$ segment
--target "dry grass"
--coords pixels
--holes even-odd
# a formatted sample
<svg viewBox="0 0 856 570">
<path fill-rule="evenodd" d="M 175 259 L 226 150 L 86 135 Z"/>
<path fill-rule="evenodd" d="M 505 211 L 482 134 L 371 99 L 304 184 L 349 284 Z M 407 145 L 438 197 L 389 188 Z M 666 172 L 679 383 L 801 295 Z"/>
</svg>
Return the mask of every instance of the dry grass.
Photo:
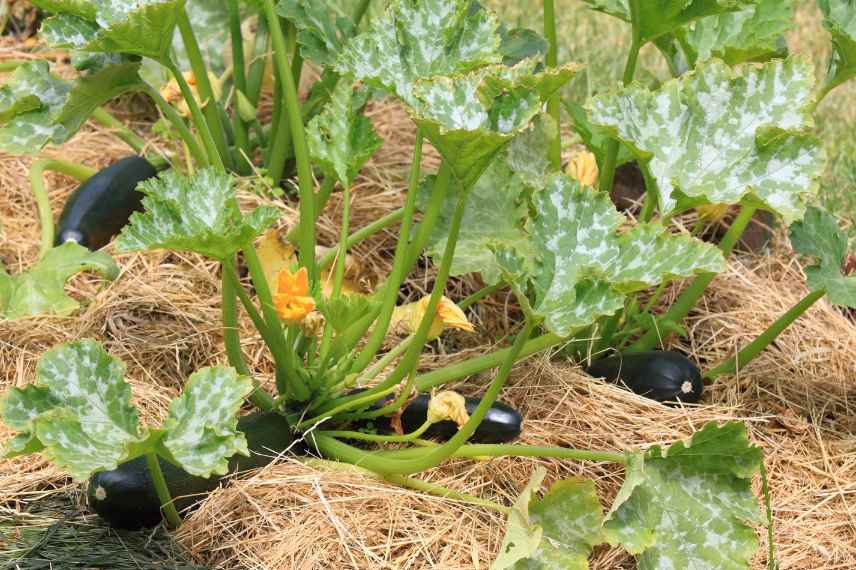
<svg viewBox="0 0 856 570">
<path fill-rule="evenodd" d="M 524 442 L 610 450 L 668 442 L 689 435 L 708 421 L 746 420 L 753 440 L 764 448 L 773 499 L 777 546 L 782 569 L 856 569 L 856 417 L 852 408 L 856 387 L 856 328 L 851 318 L 821 301 L 748 368 L 713 385 L 700 406 L 674 410 L 590 379 L 573 366 L 541 356 L 519 366 L 501 397 L 525 413 Z M 491 511 L 394 487 L 356 472 L 285 458 L 216 492 L 188 520 L 178 537 L 202 562 L 221 569 L 338 568 L 488 568 L 501 542 L 503 521 Z M 68 291 L 87 302 L 79 314 L 68 318 L 44 317 L 0 323 L 0 390 L 32 381 L 37 357 L 56 343 L 93 336 L 128 364 L 128 377 L 145 419 L 156 422 L 191 370 L 225 361 L 219 323 L 219 279 L 215 265 L 190 254 L 155 253 L 117 256 L 123 275 L 111 284 L 89 275 L 73 279 Z M 804 294 L 802 272 L 784 243 L 775 243 L 773 257 L 739 259 L 714 284 L 688 325 L 691 337 L 682 346 L 701 362 L 716 362 L 753 337 Z M 532 459 L 499 459 L 485 462 L 458 460 L 421 476 L 434 481 L 508 504 L 522 488 L 538 462 L 546 466 L 552 479 L 578 475 L 596 480 L 602 501 L 608 504 L 622 481 L 620 466 Z M 401 205 L 413 133 L 400 108 L 379 102 L 369 110 L 386 144 L 359 179 L 352 224 L 356 228 Z M 38 221 L 25 174 L 30 160 L 0 154 L 0 256 L 12 273 L 34 263 L 38 249 Z M 78 488 L 41 459 L 30 457 L 0 463 L 0 503 L 19 510 L 39 496 L 57 489 Z M 510 327 L 508 295 L 500 292 L 471 313 L 479 334 L 446 336 L 424 363 L 426 369 L 455 360 L 461 347 L 478 354 Z M 70 144 L 45 154 L 100 167 L 129 152 L 102 128 L 87 126 Z M 354 253 L 371 276 L 386 273 L 396 238 L 395 227 L 358 246 Z M 247 319 L 242 324 L 243 348 L 257 377 L 270 385 L 274 368 Z M 633 561 L 616 549 L 598 548 L 591 564 L 596 569 L 633 568 Z M 318 224 L 321 244 L 335 242 L 340 203 L 334 198 Z M 420 267 L 401 296 L 414 297 L 431 286 L 432 270 Z M 50 175 L 48 181 L 56 210 L 75 185 L 68 178 Z M 449 295 L 459 299 L 479 285 L 471 278 L 451 284 Z M 490 377 L 483 375 L 458 386 L 463 392 L 479 393 Z M 759 530 L 760 549 L 752 567 L 760 569 L 766 566 L 765 535 Z M 293 224 L 296 212 L 286 204 L 282 224 Z M 425 169 L 437 167 L 436 153 L 427 152 Z M 257 196 L 244 195 L 246 205 L 260 200 Z M 10 435 L 0 426 L 0 440 Z"/>
</svg>

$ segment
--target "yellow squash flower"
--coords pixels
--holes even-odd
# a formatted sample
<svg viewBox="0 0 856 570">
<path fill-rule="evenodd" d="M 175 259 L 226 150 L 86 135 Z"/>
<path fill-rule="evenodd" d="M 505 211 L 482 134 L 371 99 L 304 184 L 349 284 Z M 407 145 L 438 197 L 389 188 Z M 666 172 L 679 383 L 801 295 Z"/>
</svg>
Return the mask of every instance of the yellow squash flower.
<svg viewBox="0 0 856 570">
<path fill-rule="evenodd" d="M 595 187 L 597 183 L 599 174 L 596 158 L 593 153 L 586 151 L 582 151 L 574 156 L 566 168 L 567 175 L 577 180 L 585 186 Z"/>
<path fill-rule="evenodd" d="M 466 409 L 466 402 L 464 397 L 459 393 L 452 391 L 444 391 L 433 395 L 429 402 L 427 413 L 427 420 L 433 424 L 436 423 L 449 420 L 455 422 L 460 428 L 470 419 Z"/>
<path fill-rule="evenodd" d="M 428 333 L 428 340 L 436 339 L 447 328 L 452 328 L 469 332 L 474 332 L 474 328 L 464 313 L 452 300 L 443 295 Z M 397 307 L 392 318 L 391 329 L 406 333 L 412 333 L 417 330 L 426 312 L 431 296 L 426 296 L 418 301 Z"/>
<path fill-rule="evenodd" d="M 315 301 L 310 295 L 308 273 L 305 267 L 301 267 L 295 274 L 286 268 L 280 271 L 278 275 L 278 286 L 274 298 L 274 304 L 280 317 L 286 324 L 293 325 L 301 323 L 304 318 L 315 310 Z"/>
</svg>

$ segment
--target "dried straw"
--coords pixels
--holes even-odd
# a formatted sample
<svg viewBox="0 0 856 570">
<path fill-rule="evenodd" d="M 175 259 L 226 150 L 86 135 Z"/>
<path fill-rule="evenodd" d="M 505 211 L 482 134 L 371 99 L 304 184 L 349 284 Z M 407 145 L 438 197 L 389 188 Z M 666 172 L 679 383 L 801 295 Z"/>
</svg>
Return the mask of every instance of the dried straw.
<svg viewBox="0 0 856 570">
<path fill-rule="evenodd" d="M 850 317 L 821 301 L 755 362 L 735 376 L 722 378 L 706 395 L 702 406 L 673 409 L 587 378 L 571 365 L 540 356 L 518 367 L 501 398 L 519 407 L 526 417 L 523 442 L 611 450 L 669 442 L 689 435 L 706 421 L 747 420 L 753 440 L 764 447 L 772 491 L 777 542 L 782 568 L 843 569 L 856 567 L 856 522 L 853 504 L 856 487 L 856 459 L 851 406 L 856 358 L 856 329 Z M 503 520 L 490 511 L 398 488 L 360 474 L 284 458 L 253 476 L 235 481 L 210 496 L 188 520 L 178 537 L 201 563 L 224 569 L 323 568 L 488 568 L 501 542 Z M 128 376 L 145 421 L 155 422 L 190 371 L 225 360 L 219 325 L 219 279 L 214 265 L 190 254 L 154 253 L 117 256 L 124 273 L 112 284 L 93 276 L 75 277 L 68 291 L 87 302 L 79 314 L 68 318 L 44 317 L 0 323 L 0 389 L 31 382 L 38 355 L 56 344 L 81 337 L 95 337 L 128 363 Z M 759 332 L 805 293 L 802 273 L 784 243 L 775 242 L 773 257 L 739 259 L 714 283 L 704 302 L 688 321 L 689 338 L 681 344 L 702 363 L 714 363 Z M 596 480 L 603 503 L 607 505 L 623 480 L 620 466 L 533 459 L 498 459 L 486 462 L 458 460 L 421 476 L 442 484 L 509 504 L 527 481 L 537 463 L 547 466 L 551 479 L 578 475 Z M 401 110 L 388 103 L 374 103 L 369 111 L 386 143 L 358 180 L 352 227 L 359 227 L 400 206 L 414 134 Z M 0 155 L 0 255 L 12 273 L 33 264 L 38 250 L 37 218 L 25 174 L 30 160 Z M 426 369 L 488 350 L 492 340 L 510 332 L 513 312 L 507 293 L 498 293 L 470 313 L 478 328 L 477 335 L 448 334 L 423 361 Z M 28 458 L 0 462 L 0 502 L 17 510 L 49 491 L 78 487 L 40 459 Z M 129 152 L 102 128 L 89 126 L 69 144 L 46 153 L 100 167 Z M 395 239 L 394 228 L 356 247 L 355 254 L 368 273 L 380 277 L 388 270 Z M 273 367 L 260 339 L 246 319 L 240 324 L 245 352 L 257 377 L 270 384 Z M 633 568 L 633 561 L 618 550 L 602 547 L 595 551 L 593 569 Z M 336 197 L 319 221 L 320 243 L 330 245 L 336 240 L 340 205 Z M 418 268 L 401 298 L 414 298 L 431 287 L 432 271 Z M 75 184 L 64 177 L 51 175 L 48 180 L 56 210 Z M 469 277 L 450 284 L 448 294 L 458 299 L 480 286 Z M 479 394 L 490 378 L 486 373 L 458 386 L 462 391 Z M 294 204 L 285 204 L 283 226 L 294 224 Z M 760 569 L 766 565 L 765 548 L 760 549 L 753 566 Z M 427 152 L 425 169 L 437 167 L 436 153 Z M 244 194 L 247 206 L 262 199 Z"/>
</svg>

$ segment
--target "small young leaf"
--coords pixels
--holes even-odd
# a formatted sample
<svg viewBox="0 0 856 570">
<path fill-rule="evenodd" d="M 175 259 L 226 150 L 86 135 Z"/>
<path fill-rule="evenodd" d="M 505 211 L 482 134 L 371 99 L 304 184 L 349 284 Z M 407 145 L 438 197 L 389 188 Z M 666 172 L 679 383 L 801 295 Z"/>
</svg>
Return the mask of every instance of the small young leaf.
<svg viewBox="0 0 856 570">
<path fill-rule="evenodd" d="M 694 71 L 651 92 L 635 84 L 615 93 L 595 97 L 587 107 L 594 124 L 608 129 L 634 150 L 639 159 L 647 161 L 652 178 L 656 182 L 661 210 L 666 214 L 702 203 L 735 204 L 744 199 L 781 215 L 787 224 L 802 217 L 808 200 L 817 190 L 819 177 L 823 171 L 824 155 L 821 143 L 806 132 L 813 124 L 811 116 L 813 79 L 811 68 L 800 59 L 771 61 L 759 68 L 749 66 L 733 71 L 717 59 L 702 65 Z"/>
<path fill-rule="evenodd" d="M 119 268 L 108 254 L 103 252 L 92 252 L 75 243 L 69 242 L 48 251 L 44 258 L 27 272 L 13 276 L 6 273 L 0 264 L 0 318 L 14 319 L 46 313 L 62 315 L 67 315 L 79 307 L 78 301 L 66 295 L 64 289 L 65 284 L 73 275 L 85 271 L 96 271 L 109 280 L 115 279 L 119 273 Z"/>
<path fill-rule="evenodd" d="M 542 112 L 534 119 L 529 127 L 514 138 L 508 146 L 506 153 L 506 161 L 513 171 L 528 185 L 534 187 L 542 187 L 549 174 L 555 171 L 551 162 L 548 157 L 550 145 L 554 142 L 557 131 L 557 125 L 550 115 Z"/>
<path fill-rule="evenodd" d="M 293 22 L 298 31 L 298 42 L 301 47 L 300 51 L 303 58 L 319 65 L 327 67 L 331 67 L 335 65 L 347 39 L 354 35 L 355 29 L 354 23 L 350 18 L 342 16 L 332 18 L 333 11 L 324 0 L 314 0 L 310 2 L 302 2 L 298 0 L 280 0 L 277 6 L 277 14 Z"/>
<path fill-rule="evenodd" d="M 92 340 L 81 340 L 56 347 L 43 355 L 38 363 L 36 384 L 23 389 L 11 388 L 2 401 L 3 421 L 20 433 L 6 446 L 6 454 L 13 455 L 41 451 L 79 481 L 96 471 L 115 468 L 118 464 L 134 456 L 145 443 L 147 435 L 141 434 L 136 409 L 130 404 L 131 390 L 123 378 L 124 364 L 108 355 L 98 343 Z"/>
<path fill-rule="evenodd" d="M 146 195 L 143 201 L 145 212 L 133 214 L 129 225 L 124 228 L 116 243 L 116 251 L 125 252 L 158 249 L 169 249 L 195 252 L 216 259 L 223 259 L 249 243 L 278 218 L 278 210 L 271 206 L 261 206 L 245 216 L 241 213 L 236 199 L 232 177 L 209 168 L 200 171 L 190 179 L 171 171 L 164 172 L 158 178 L 147 180 L 138 187 Z"/>
<path fill-rule="evenodd" d="M 253 389 L 253 383 L 247 378 L 238 376 L 233 368 L 213 367 L 199 370 L 190 377 L 182 394 L 171 403 L 168 417 L 163 426 L 165 433 L 162 444 L 189 474 L 208 478 L 213 474 L 224 475 L 228 468 L 228 459 L 237 453 L 249 456 L 246 439 L 243 433 L 237 430 L 237 413 L 244 399 Z"/>
<path fill-rule="evenodd" d="M 818 207 L 810 207 L 803 220 L 792 225 L 790 236 L 791 242 L 796 252 L 803 255 L 818 259 L 818 263 L 806 268 L 807 284 L 812 291 L 825 291 L 830 302 L 837 305 L 856 308 L 856 276 L 845 275 L 842 271 L 842 266 L 849 251 L 847 235 L 841 230 L 836 218 Z"/>
<path fill-rule="evenodd" d="M 627 220 L 617 212 L 608 195 L 583 186 L 579 182 L 558 174 L 550 179 L 546 187 L 534 195 L 534 208 L 537 216 L 529 225 L 533 246 L 540 259 L 535 269 L 527 279 L 531 279 L 536 291 L 535 311 L 545 317 L 545 325 L 554 333 L 567 337 L 576 328 L 590 324 L 599 316 L 612 314 L 623 306 L 625 295 L 671 279 L 687 277 L 699 272 L 722 272 L 726 265 L 719 249 L 693 238 L 669 235 L 659 224 L 643 224 L 619 236 L 617 229 Z"/>
<path fill-rule="evenodd" d="M 718 57 L 730 65 L 753 61 L 758 62 L 786 56 L 788 51 L 783 34 L 794 26 L 794 11 L 793 0 L 758 0 L 757 4 L 747 6 L 738 12 L 729 12 L 700 19 L 689 25 L 677 34 L 691 67 L 698 62 Z"/>
<path fill-rule="evenodd" d="M 751 525 L 763 522 L 758 502 L 751 490 L 751 478 L 763 461 L 761 449 L 749 443 L 744 423 L 731 422 L 720 427 L 713 423 L 708 424 L 693 436 L 689 444 L 678 442 L 666 449 L 656 446 L 637 456 L 628 464 L 625 482 L 603 527 L 610 543 L 623 545 L 628 551 L 637 556 L 639 570 L 653 570 L 659 568 L 715 568 L 723 570 L 747 569 L 757 547 L 757 538 Z"/>
<path fill-rule="evenodd" d="M 393 94 L 412 106 L 416 103 L 413 93 L 414 84 L 418 79 L 466 72 L 485 65 L 501 63 L 499 24 L 495 16 L 486 10 L 469 11 L 470 0 L 425 0 L 418 2 L 407 1 L 391 2 L 386 12 L 373 20 L 369 29 L 350 40 L 339 57 L 336 68 L 340 73 L 349 74 L 362 81 Z"/>
<path fill-rule="evenodd" d="M 501 276 L 492 250 L 504 244 L 521 248 L 520 255 L 531 262 L 534 252 L 523 229 L 523 223 L 527 216 L 527 209 L 523 194 L 525 190 L 523 183 L 502 160 L 495 160 L 468 195 L 451 269 L 451 275 L 461 275 L 469 273 L 480 273 L 485 282 L 491 284 L 498 282 Z M 438 263 L 445 249 L 452 215 L 460 195 L 460 186 L 453 180 L 447 193 L 442 212 L 431 232 L 426 251 Z M 421 185 L 419 191 L 420 208 L 425 206 L 431 194 L 435 177 L 430 175 Z"/>
<path fill-rule="evenodd" d="M 367 100 L 368 95 L 365 91 L 357 90 L 347 81 L 340 81 L 331 96 L 330 101 L 321 113 L 313 118 L 307 126 L 307 141 L 312 157 L 328 175 L 337 178 L 342 185 L 350 188 L 364 163 L 375 153 L 382 144 L 382 140 L 377 136 L 372 123 L 362 112 Z"/>
<path fill-rule="evenodd" d="M 675 32 L 688 23 L 704 17 L 736 10 L 754 2 L 754 0 L 644 0 L 640 3 L 640 11 L 637 25 L 639 29 L 642 42 L 646 43 L 663 35 Z M 584 0 L 591 8 L 619 18 L 627 22 L 631 22 L 631 12 L 628 0 Z"/>
<path fill-rule="evenodd" d="M 825 18 L 824 24 L 832 36 L 833 51 L 830 62 L 827 83 L 831 85 L 838 85 L 856 76 L 856 4 L 851 0 L 817 0 Z"/>
</svg>

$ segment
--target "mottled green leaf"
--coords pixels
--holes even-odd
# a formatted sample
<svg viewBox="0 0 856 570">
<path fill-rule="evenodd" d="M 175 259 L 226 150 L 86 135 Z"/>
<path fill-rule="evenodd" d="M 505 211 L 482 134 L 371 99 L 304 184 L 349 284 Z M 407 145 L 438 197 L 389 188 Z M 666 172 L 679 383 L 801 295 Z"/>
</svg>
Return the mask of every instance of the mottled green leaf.
<svg viewBox="0 0 856 570">
<path fill-rule="evenodd" d="M 321 113 L 313 118 L 307 126 L 307 140 L 311 156 L 328 175 L 336 177 L 342 185 L 350 187 L 363 165 L 381 146 L 382 140 L 377 136 L 372 123 L 362 112 L 367 100 L 368 92 L 356 89 L 347 81 L 340 81 L 331 96 L 330 101 Z"/>
<path fill-rule="evenodd" d="M 70 14 L 63 13 L 47 18 L 42 24 L 39 35 L 48 44 L 54 47 L 81 49 L 90 43 L 98 34 L 99 26 L 93 21 Z"/>
<path fill-rule="evenodd" d="M 143 201 L 145 212 L 132 214 L 129 225 L 124 228 L 116 243 L 117 251 L 125 252 L 161 249 L 192 251 L 217 259 L 227 257 L 254 239 L 276 220 L 279 211 L 271 206 L 261 206 L 245 216 L 241 213 L 236 199 L 232 177 L 209 168 L 200 171 L 189 179 L 173 171 L 166 171 L 157 178 L 145 181 L 137 188 L 146 195 Z"/>
<path fill-rule="evenodd" d="M 529 186 L 540 187 L 544 185 L 549 174 L 556 172 L 549 158 L 549 146 L 554 142 L 557 131 L 557 125 L 550 115 L 541 112 L 532 122 L 528 128 L 516 136 L 507 147 L 506 160 L 511 169 Z"/>
<path fill-rule="evenodd" d="M 244 399 L 253 389 L 253 383 L 247 378 L 238 376 L 233 368 L 213 367 L 199 370 L 190 377 L 181 396 L 171 403 L 168 417 L 162 428 L 167 431 L 161 442 L 188 473 L 207 478 L 213 474 L 224 475 L 228 468 L 228 459 L 237 453 L 249 456 L 246 439 L 243 433 L 237 430 L 237 413 Z"/>
<path fill-rule="evenodd" d="M 495 16 L 486 10 L 469 11 L 469 0 L 424 0 L 416 2 L 405 0 L 392 2 L 384 14 L 373 19 L 367 31 L 352 38 L 341 53 L 336 68 L 339 72 L 352 75 L 357 79 L 396 95 L 410 105 L 414 105 L 414 83 L 421 78 L 462 73 L 487 65 L 501 63 L 499 24 Z"/>
<path fill-rule="evenodd" d="M 754 529 L 749 525 L 763 522 L 758 502 L 751 490 L 751 476 L 757 472 L 762 461 L 761 449 L 749 443 L 744 423 L 731 422 L 720 427 L 711 422 L 694 435 L 689 443 L 678 442 L 665 449 L 655 446 L 628 464 L 625 483 L 604 525 L 604 530 L 610 543 L 619 544 L 636 556 L 640 570 L 652 570 L 662 568 L 714 568 L 718 570 L 747 569 L 758 545 Z"/>
<path fill-rule="evenodd" d="M 595 155 L 599 169 L 603 169 L 606 158 L 606 147 L 610 138 L 605 130 L 597 127 L 591 123 L 583 106 L 571 101 L 565 101 L 565 107 L 572 121 L 574 129 L 581 139 L 583 144 Z M 631 162 L 634 158 L 633 152 L 624 144 L 620 144 L 615 167 Z"/>
<path fill-rule="evenodd" d="M 522 227 L 528 214 L 524 193 L 525 189 L 522 182 L 502 160 L 495 160 L 467 196 L 464 214 L 451 268 L 451 275 L 461 275 L 469 273 L 480 273 L 485 282 L 491 284 L 498 282 L 501 276 L 493 250 L 503 245 L 521 248 L 520 254 L 527 262 L 526 267 L 530 267 L 534 252 Z M 429 236 L 427 252 L 438 264 L 446 246 L 451 218 L 460 196 L 460 186 L 453 180 L 447 193 L 443 209 Z M 420 207 L 425 206 L 431 193 L 435 177 L 431 176 L 424 181 L 420 188 Z"/>
<path fill-rule="evenodd" d="M 777 57 L 787 56 L 787 47 L 783 34 L 794 26 L 794 11 L 793 0 L 758 0 L 757 4 L 747 6 L 741 10 L 702 18 L 687 26 L 677 34 L 690 65 L 694 66 L 696 62 L 718 57 L 730 65 L 753 61 L 764 61 Z"/>
<path fill-rule="evenodd" d="M 12 457 L 40 451 L 43 446 L 36 436 L 33 420 L 41 414 L 51 409 L 57 405 L 57 401 L 46 388 L 28 384 L 22 388 L 12 387 L 0 399 L 0 416 L 6 425 L 16 431 L 18 435 L 9 440 L 0 451 L 0 457 Z"/>
<path fill-rule="evenodd" d="M 543 59 L 549 48 L 549 43 L 539 34 L 535 31 L 523 28 L 515 28 L 508 31 L 503 24 L 499 31 L 501 38 L 500 53 L 501 51 L 503 64 L 507 66 L 514 66 L 526 59 Z"/>
<path fill-rule="evenodd" d="M 96 36 L 84 49 L 88 51 L 131 54 L 146 57 L 163 62 L 168 58 L 172 45 L 178 11 L 184 8 L 184 0 L 96 0 L 99 7 L 97 14 L 97 21 L 102 28 Z"/>
<path fill-rule="evenodd" d="M 666 213 L 702 203 L 735 204 L 745 199 L 781 215 L 788 224 L 802 216 L 807 202 L 817 190 L 819 177 L 824 167 L 822 144 L 807 132 L 813 125 L 811 116 L 813 80 L 811 67 L 799 59 L 773 61 L 761 67 L 745 67 L 733 71 L 721 62 L 714 60 L 652 92 L 634 84 L 615 93 L 595 97 L 588 105 L 591 123 L 608 129 L 634 150 L 640 160 L 647 160 L 652 179 L 656 182 L 661 210 Z"/>
<path fill-rule="evenodd" d="M 83 124 L 99 106 L 127 92 L 143 90 L 144 85 L 139 75 L 140 62 L 128 62 L 115 65 L 109 65 L 89 74 L 79 77 L 74 83 L 66 101 L 56 119 L 56 123 L 63 126 L 67 137 L 77 132 Z"/>
<path fill-rule="evenodd" d="M 350 18 L 343 16 L 333 16 L 334 12 L 325 0 L 314 0 L 310 2 L 305 2 L 298 0 L 280 0 L 277 6 L 278 14 L 293 22 L 298 31 L 298 40 L 302 57 L 319 65 L 331 67 L 335 65 L 347 39 L 354 35 L 355 29 L 354 23 Z"/>
<path fill-rule="evenodd" d="M 736 10 L 750 4 L 756 0 L 641 0 L 640 5 L 640 11 L 637 24 L 640 31 L 641 40 L 645 43 L 666 34 L 675 32 L 683 26 L 693 21 L 704 17 Z M 614 16 L 627 22 L 631 22 L 631 13 L 628 0 L 584 0 L 591 8 Z"/>
<path fill-rule="evenodd" d="M 824 24 L 832 37 L 833 52 L 830 60 L 827 81 L 828 86 L 836 86 L 856 76 L 856 4 L 851 0 L 817 0 L 825 18 Z"/>
<path fill-rule="evenodd" d="M 91 0 L 30 0 L 31 4 L 47 12 L 56 13 L 65 13 L 83 18 L 89 20 L 94 20 L 96 16 L 96 4 Z"/>
<path fill-rule="evenodd" d="M 115 279 L 119 273 L 119 268 L 108 254 L 103 252 L 91 252 L 78 244 L 69 242 L 48 251 L 44 258 L 28 271 L 19 275 L 9 276 L 0 266 L 0 318 L 13 319 L 46 313 L 62 315 L 66 315 L 79 308 L 79 302 L 67 295 L 64 290 L 65 284 L 72 276 L 84 271 L 96 271 L 109 280 Z"/>
<path fill-rule="evenodd" d="M 425 135 L 441 154 L 465 189 L 469 189 L 478 179 L 500 150 L 526 127 L 541 110 L 544 102 L 574 75 L 578 67 L 572 64 L 534 74 L 535 61 L 527 60 L 512 68 L 501 66 L 491 66 L 463 75 L 435 77 L 417 82 L 414 88 L 415 105 L 411 113 L 413 119 Z"/>
<path fill-rule="evenodd" d="M 0 90 L 0 106 L 3 126 L 0 130 L 0 150 L 12 154 L 25 154 L 38 152 L 48 142 L 65 140 L 68 135 L 64 127 L 54 122 L 67 99 L 72 84 L 52 75 L 47 61 L 35 60 L 19 66 Z"/>
<path fill-rule="evenodd" d="M 796 252 L 818 260 L 816 264 L 806 268 L 807 284 L 812 291 L 825 291 L 831 303 L 849 307 L 856 307 L 856 276 L 845 275 L 842 270 L 849 251 L 848 236 L 842 231 L 836 218 L 827 212 L 817 207 L 811 207 L 807 211 L 804 219 L 792 225 L 790 236 L 791 242 Z"/>
<path fill-rule="evenodd" d="M 540 262 L 529 277 L 536 290 L 535 311 L 544 316 L 547 329 L 566 337 L 576 328 L 590 324 L 599 316 L 612 314 L 623 306 L 625 295 L 671 279 L 687 277 L 700 272 L 722 272 L 726 266 L 718 248 L 686 236 L 672 236 L 659 224 L 643 224 L 620 235 L 617 230 L 627 219 L 617 212 L 608 195 L 583 186 L 578 181 L 560 175 L 552 177 L 545 188 L 534 195 L 533 203 L 536 216 L 529 224 L 532 242 Z"/>
<path fill-rule="evenodd" d="M 45 353 L 38 362 L 36 384 L 26 387 L 9 389 L 3 400 L 3 421 L 20 433 L 6 448 L 10 455 L 40 451 L 78 480 L 86 479 L 95 471 L 112 469 L 135 454 L 147 439 L 140 429 L 136 409 L 130 404 L 131 388 L 123 379 L 124 364 L 109 356 L 97 342 L 87 339 L 61 345 Z"/>
<path fill-rule="evenodd" d="M 603 518 L 602 509 L 592 481 L 574 478 L 555 482 L 542 499 L 533 499 L 532 496 L 540 487 L 544 471 L 539 469 L 516 503 L 509 517 L 507 533 L 493 570 L 511 568 L 518 570 L 588 570 L 588 557 L 593 547 L 604 540 L 601 529 Z"/>
</svg>

